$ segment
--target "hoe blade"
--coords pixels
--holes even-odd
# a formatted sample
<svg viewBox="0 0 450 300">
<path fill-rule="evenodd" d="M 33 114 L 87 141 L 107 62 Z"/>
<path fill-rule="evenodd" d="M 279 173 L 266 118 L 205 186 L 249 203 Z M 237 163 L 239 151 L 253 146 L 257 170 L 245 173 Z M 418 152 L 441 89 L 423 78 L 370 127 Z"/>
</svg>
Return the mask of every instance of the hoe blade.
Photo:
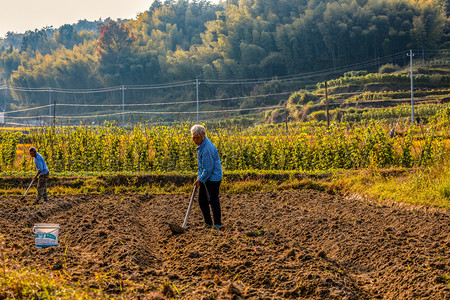
<svg viewBox="0 0 450 300">
<path fill-rule="evenodd" d="M 184 232 L 184 229 L 180 226 L 176 224 L 172 223 L 168 223 L 171 230 L 173 234 L 180 234 Z"/>
</svg>

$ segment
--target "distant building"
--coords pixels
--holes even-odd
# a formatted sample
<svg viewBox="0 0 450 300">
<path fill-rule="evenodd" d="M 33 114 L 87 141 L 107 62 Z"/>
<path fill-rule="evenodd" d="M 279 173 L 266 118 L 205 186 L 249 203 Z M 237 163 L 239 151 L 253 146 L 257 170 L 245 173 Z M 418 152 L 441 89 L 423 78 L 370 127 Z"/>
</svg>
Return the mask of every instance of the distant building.
<svg viewBox="0 0 450 300">
<path fill-rule="evenodd" d="M 4 112 L 2 108 L 0 108 L 0 124 L 5 124 L 5 119 Z"/>
</svg>

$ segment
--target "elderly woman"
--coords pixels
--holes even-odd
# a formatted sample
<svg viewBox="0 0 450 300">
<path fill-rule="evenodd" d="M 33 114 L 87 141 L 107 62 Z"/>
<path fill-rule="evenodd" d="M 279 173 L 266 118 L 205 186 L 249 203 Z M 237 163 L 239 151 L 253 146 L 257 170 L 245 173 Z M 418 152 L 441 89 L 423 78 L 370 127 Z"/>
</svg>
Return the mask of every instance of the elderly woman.
<svg viewBox="0 0 450 300">
<path fill-rule="evenodd" d="M 219 199 L 219 189 L 222 178 L 222 170 L 221 161 L 217 149 L 211 141 L 207 138 L 205 126 L 200 125 L 194 125 L 191 129 L 192 138 L 197 147 L 198 176 L 194 184 L 199 190 L 199 203 L 205 222 L 209 227 L 213 225 L 210 212 L 210 208 L 212 210 L 215 228 L 219 229 L 222 224 L 221 219 L 221 211 Z"/>
</svg>

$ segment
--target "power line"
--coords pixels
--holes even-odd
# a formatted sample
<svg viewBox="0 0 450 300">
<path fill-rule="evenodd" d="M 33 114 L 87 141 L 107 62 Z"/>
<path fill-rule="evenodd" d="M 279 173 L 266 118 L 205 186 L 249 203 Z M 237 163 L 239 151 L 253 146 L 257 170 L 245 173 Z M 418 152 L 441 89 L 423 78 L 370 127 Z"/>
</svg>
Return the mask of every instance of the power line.
<svg viewBox="0 0 450 300">
<path fill-rule="evenodd" d="M 43 106 L 42 106 L 30 108 L 17 110 L 4 112 L 5 115 L 8 114 L 16 113 L 21 112 L 36 110 L 37 110 L 50 107 L 54 105 L 45 105 Z"/>
<path fill-rule="evenodd" d="M 12 114 L 14 113 L 41 109 L 46 108 L 53 106 L 68 107 L 121 107 L 123 106 L 128 107 L 132 107 L 141 106 L 139 107 L 148 106 L 161 106 L 165 105 L 188 104 L 192 104 L 198 102 L 194 100 L 190 100 L 188 101 L 169 102 L 155 103 L 146 103 L 124 104 L 86 104 L 66 103 L 60 104 L 58 103 L 50 105 L 46 105 L 32 108 L 10 111 L 6 112 L 6 114 Z M 243 96 L 226 98 L 208 99 L 197 101 L 200 103 L 210 103 L 228 101 L 244 100 L 250 98 L 258 98 L 278 96 L 291 94 L 296 91 L 287 91 L 285 92 L 257 95 Z"/>
<path fill-rule="evenodd" d="M 200 84 L 243 84 L 259 84 L 268 82 L 273 80 L 288 81 L 312 78 L 316 78 L 340 73 L 344 71 L 356 68 L 363 68 L 373 66 L 382 63 L 390 62 L 394 60 L 399 60 L 404 57 L 405 51 L 382 57 L 340 67 L 309 72 L 273 77 L 266 77 L 250 79 L 246 78 L 229 80 L 221 80 L 211 79 L 203 80 L 199 79 Z M 172 88 L 191 85 L 195 85 L 195 80 L 185 80 L 187 81 L 182 81 L 170 83 L 146 85 L 124 85 L 125 89 L 136 90 L 157 89 Z M 64 93 L 96 93 L 116 91 L 121 90 L 121 86 L 111 86 L 113 87 L 108 87 L 93 89 L 73 89 L 51 88 L 51 92 Z M 10 87 L 5 87 L 11 90 L 16 91 L 29 92 L 33 91 L 40 92 L 49 92 L 50 87 L 42 88 Z M 450 51 L 450 49 L 444 49 L 434 52 L 430 52 L 433 50 L 427 50 L 431 53 L 447 53 L 443 51 Z"/>
<path fill-rule="evenodd" d="M 195 81 L 189 80 L 190 81 L 186 81 L 169 84 L 165 84 L 145 85 L 128 85 L 124 86 L 128 89 L 133 90 L 141 90 L 156 89 L 171 88 L 185 86 L 191 85 L 195 85 Z"/>
<path fill-rule="evenodd" d="M 366 67 L 372 66 L 380 63 L 381 62 L 389 62 L 392 60 L 397 60 L 403 57 L 405 51 L 394 54 L 358 63 L 348 65 L 336 68 L 322 70 L 283 76 L 279 76 L 275 78 L 267 78 L 247 79 L 225 80 L 209 80 L 201 81 L 210 84 L 256 84 L 274 80 L 275 79 L 280 81 L 293 80 L 322 77 L 322 76 L 331 75 L 345 71 L 350 69 Z"/>
<path fill-rule="evenodd" d="M 277 108 L 281 108 L 285 106 L 275 105 L 263 107 L 246 108 L 228 109 L 216 110 L 200 111 L 199 113 L 203 114 L 214 113 L 235 112 L 248 111 L 269 110 Z M 128 115 L 133 114 L 149 114 L 162 115 L 195 114 L 198 112 L 180 111 L 169 112 L 155 111 L 127 111 L 124 113 Z M 91 115 L 65 116 L 57 116 L 56 119 L 64 120 L 65 119 L 72 119 L 93 118 L 117 116 L 124 114 L 121 111 L 116 113 L 102 114 Z M 14 119 L 36 119 L 36 117 L 8 117 Z M 44 115 L 39 117 L 42 119 L 47 118 L 53 118 L 52 116 L 48 116 Z"/>
<path fill-rule="evenodd" d="M 266 83 L 271 81 L 286 82 L 293 83 L 297 81 L 301 82 L 318 78 L 323 78 L 350 70 L 361 69 L 387 63 L 391 63 L 400 60 L 404 60 L 405 52 L 400 52 L 391 55 L 344 66 L 335 68 L 302 73 L 271 78 L 240 79 L 230 80 L 189 80 L 169 83 L 148 85 L 130 85 L 116 86 L 93 89 L 80 89 L 42 88 L 9 87 L 5 85 L 0 86 L 0 88 L 18 92 L 28 92 L 49 93 L 50 97 L 52 93 L 67 94 L 81 94 L 108 93 L 122 91 L 122 101 L 124 96 L 124 90 L 147 90 L 177 88 L 185 86 L 190 86 L 202 84 L 213 85 L 254 85 Z M 66 119 L 87 118 L 106 117 L 119 115 L 144 114 L 158 114 L 162 115 L 177 114 L 214 113 L 225 112 L 233 112 L 270 109 L 277 106 L 267 106 L 261 105 L 257 107 L 249 108 L 239 108 L 205 111 L 185 111 L 181 112 L 165 111 L 134 111 L 136 110 L 125 111 L 125 108 L 165 106 L 169 105 L 174 107 L 178 105 L 199 103 L 210 104 L 229 101 L 234 101 L 236 106 L 241 102 L 248 99 L 260 99 L 266 97 L 273 97 L 289 95 L 299 90 L 295 90 L 276 93 L 240 96 L 234 97 L 197 100 L 190 100 L 171 102 L 135 103 L 128 103 L 102 104 L 57 103 L 30 108 L 10 111 L 4 113 L 8 118 L 15 119 L 26 119 L 47 118 L 51 118 L 51 110 L 48 115 L 36 116 L 20 116 L 12 117 L 11 114 L 35 111 L 53 106 L 54 108 L 58 107 L 91 108 L 95 107 L 102 108 L 122 108 L 122 112 L 117 112 L 92 115 L 60 115 L 56 119 Z M 438 50 L 429 51 L 429 53 L 436 53 L 449 54 L 448 50 Z"/>
<path fill-rule="evenodd" d="M 251 98 L 258 98 L 276 96 L 286 95 L 291 94 L 296 91 L 288 91 L 284 92 L 267 94 L 253 95 L 233 97 L 227 98 L 223 98 L 207 99 L 197 101 L 201 103 L 208 103 L 228 101 L 233 101 Z M 146 106 L 160 106 L 167 105 L 184 104 L 188 104 L 197 103 L 196 100 L 187 100 L 185 101 L 170 102 L 150 103 L 145 103 L 125 104 L 125 107 Z M 72 104 L 57 104 L 57 106 L 69 106 L 92 107 L 122 107 L 122 104 L 108 104 L 104 105 L 98 104 Z"/>
</svg>

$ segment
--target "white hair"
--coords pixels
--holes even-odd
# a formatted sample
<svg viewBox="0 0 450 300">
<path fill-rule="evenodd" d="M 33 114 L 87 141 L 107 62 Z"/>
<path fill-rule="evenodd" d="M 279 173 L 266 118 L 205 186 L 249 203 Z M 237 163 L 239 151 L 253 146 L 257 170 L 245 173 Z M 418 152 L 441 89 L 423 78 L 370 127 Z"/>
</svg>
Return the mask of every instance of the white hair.
<svg viewBox="0 0 450 300">
<path fill-rule="evenodd" d="M 191 128 L 191 135 L 194 136 L 201 136 L 206 138 L 206 136 L 207 136 L 205 127 L 201 125 L 193 125 Z"/>
</svg>

